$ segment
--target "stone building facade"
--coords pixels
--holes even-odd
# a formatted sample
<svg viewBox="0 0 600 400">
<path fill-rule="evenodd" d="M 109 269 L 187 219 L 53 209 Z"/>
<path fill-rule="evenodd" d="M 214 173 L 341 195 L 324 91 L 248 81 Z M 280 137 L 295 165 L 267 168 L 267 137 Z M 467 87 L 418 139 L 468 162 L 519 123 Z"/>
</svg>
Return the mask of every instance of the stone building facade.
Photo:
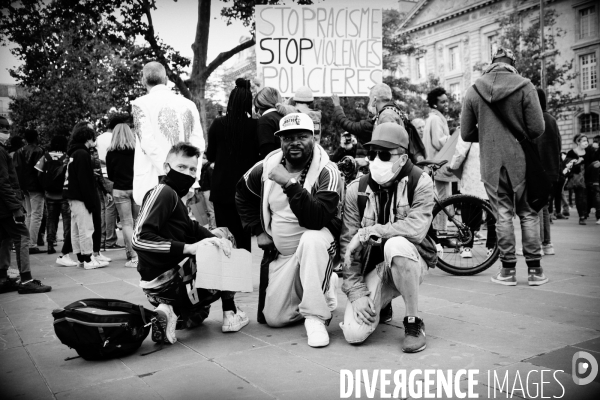
<svg viewBox="0 0 600 400">
<path fill-rule="evenodd" d="M 504 14 L 519 10 L 522 24 L 526 26 L 539 19 L 539 0 L 420 0 L 410 11 L 400 29 L 410 34 L 422 51 L 420 55 L 405 58 L 399 75 L 407 76 L 414 82 L 424 82 L 429 74 L 439 77 L 445 88 L 460 100 L 466 90 L 481 74 L 472 67 L 479 62 L 490 62 L 500 30 L 498 19 Z M 554 58 L 559 65 L 568 60 L 573 60 L 573 67 L 578 75 L 576 79 L 557 89 L 584 95 L 584 100 L 574 104 L 576 111 L 564 112 L 559 124 L 565 150 L 571 148 L 573 135 L 580 132 L 592 137 L 600 133 L 599 120 L 600 112 L 600 87 L 598 81 L 600 63 L 599 2 L 592 0 L 549 0 L 545 2 L 545 8 L 555 8 L 558 22 L 547 30 L 547 34 L 558 26 L 564 31 L 564 35 L 556 38 L 556 47 L 559 52 Z"/>
</svg>

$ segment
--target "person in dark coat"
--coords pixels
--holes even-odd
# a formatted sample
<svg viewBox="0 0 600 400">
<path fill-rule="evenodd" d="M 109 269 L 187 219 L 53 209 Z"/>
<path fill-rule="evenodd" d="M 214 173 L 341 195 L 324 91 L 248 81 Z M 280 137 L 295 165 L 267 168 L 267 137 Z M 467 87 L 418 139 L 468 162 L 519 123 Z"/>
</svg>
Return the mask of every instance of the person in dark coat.
<svg viewBox="0 0 600 400">
<path fill-rule="evenodd" d="M 556 119 L 546 111 L 546 95 L 543 89 L 538 88 L 537 93 L 543 113 L 545 128 L 544 134 L 536 140 L 542 164 L 544 167 L 551 185 L 550 193 L 554 193 L 554 188 L 559 182 L 561 158 L 561 149 L 562 143 Z M 540 233 L 542 244 L 542 251 L 544 255 L 554 255 L 555 253 L 551 240 L 551 230 L 550 226 L 551 222 L 548 203 L 540 212 Z"/>
<path fill-rule="evenodd" d="M 270 153 L 280 148 L 280 139 L 274 133 L 279 130 L 279 123 L 283 115 L 277 111 L 277 104 L 284 102 L 278 90 L 271 87 L 265 87 L 256 94 L 253 102 L 256 112 L 261 116 L 258 120 L 257 133 L 260 158 L 262 160 Z"/>
<path fill-rule="evenodd" d="M 266 119 L 271 115 L 276 128 L 269 134 L 275 139 L 274 132 L 278 130 L 280 115 L 275 111 L 268 113 L 264 112 L 262 117 L 258 121 L 252 118 L 252 94 L 250 90 L 250 81 L 238 77 L 229 98 L 226 115 L 215 119 L 208 131 L 208 147 L 205 154 L 209 163 L 214 163 L 210 192 L 210 200 L 214 206 L 215 219 L 217 227 L 227 227 L 234 236 L 238 247 L 251 251 L 251 233 L 244 230 L 235 203 L 235 192 L 236 184 L 244 174 L 248 170 L 259 160 L 259 138 L 257 138 L 257 121 L 266 136 L 271 126 Z M 265 137 L 260 151 L 267 151 L 271 143 Z"/>
<path fill-rule="evenodd" d="M 526 163 L 524 151 L 504 122 L 508 121 L 527 136 L 528 140 L 534 140 L 543 134 L 545 126 L 543 114 L 536 90 L 530 80 L 520 76 L 514 65 L 516 58 L 510 49 L 498 48 L 492 59 L 492 64 L 485 69 L 482 76 L 467 91 L 463 103 L 461 117 L 461 136 L 465 142 L 479 142 L 481 153 L 481 175 L 497 221 L 496 228 L 502 266 L 498 274 L 492 277 L 492 282 L 508 286 L 517 286 L 516 273 L 516 254 L 513 218 L 515 213 L 520 217 L 523 240 L 523 251 L 528 269 L 528 286 L 538 286 L 549 282 L 541 266 L 541 244 L 539 234 L 539 220 L 538 213 L 530 207 L 527 201 L 526 180 Z M 488 103 L 496 106 L 502 116 L 502 121 L 490 107 Z"/>
</svg>

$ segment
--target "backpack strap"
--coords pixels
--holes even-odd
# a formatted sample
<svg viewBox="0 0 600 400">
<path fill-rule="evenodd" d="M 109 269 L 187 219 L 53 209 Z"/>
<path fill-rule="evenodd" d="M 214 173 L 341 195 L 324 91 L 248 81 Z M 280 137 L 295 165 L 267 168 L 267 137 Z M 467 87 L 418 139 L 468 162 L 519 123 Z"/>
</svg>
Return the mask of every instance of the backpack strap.
<svg viewBox="0 0 600 400">
<path fill-rule="evenodd" d="M 368 198 L 368 195 L 366 194 L 366 190 L 368 186 L 370 177 L 370 173 L 362 176 L 359 181 L 358 192 L 357 203 L 359 214 L 359 221 L 362 221 Z"/>
<path fill-rule="evenodd" d="M 146 314 L 147 313 L 152 314 L 152 311 L 144 309 L 144 307 L 126 301 L 114 299 L 105 299 L 98 298 L 94 299 L 83 299 L 70 304 L 63 308 L 66 310 L 76 310 L 84 308 L 96 308 L 108 311 L 115 311 L 143 316 L 142 308 Z"/>
</svg>

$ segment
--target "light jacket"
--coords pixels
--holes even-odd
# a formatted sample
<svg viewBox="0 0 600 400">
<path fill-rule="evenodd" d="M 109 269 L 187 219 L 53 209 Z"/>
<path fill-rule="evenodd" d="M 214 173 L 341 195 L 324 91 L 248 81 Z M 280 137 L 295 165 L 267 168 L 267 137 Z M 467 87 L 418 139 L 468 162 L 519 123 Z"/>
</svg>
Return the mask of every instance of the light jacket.
<svg viewBox="0 0 600 400">
<path fill-rule="evenodd" d="M 159 176 L 165 175 L 163 167 L 167 155 L 172 146 L 181 141 L 189 142 L 204 152 L 205 144 L 197 106 L 191 101 L 173 92 L 164 85 L 156 85 L 145 95 L 132 102 L 132 111 L 134 119 L 135 132 L 137 137 L 134 164 L 133 196 L 136 203 L 141 206 L 145 194 L 159 183 Z M 198 169 L 198 180 L 200 176 L 200 169 Z M 194 187 L 198 187 L 197 181 Z"/>
<path fill-rule="evenodd" d="M 462 172 L 459 187 L 461 193 L 476 196 L 486 200 L 488 199 L 483 182 L 481 181 L 480 160 L 480 148 L 478 143 L 465 142 L 458 132 L 457 142 L 455 152 L 448 165 L 453 169 L 459 169 L 462 165 Z"/>
<path fill-rule="evenodd" d="M 326 226 L 334 237 L 339 237 L 341 226 L 341 220 L 343 185 L 341 177 L 336 165 L 330 161 L 326 151 L 317 143 L 313 153 L 313 159 L 303 186 L 298 183 L 283 190 L 288 198 L 291 210 L 297 218 L 300 226 L 312 230 L 320 230 Z M 255 236 L 265 232 L 271 237 L 271 214 L 268 201 L 270 192 L 276 183 L 268 178 L 269 172 L 281 162 L 283 155 L 282 150 L 276 150 L 267 155 L 264 159 L 253 166 L 238 182 L 236 190 L 236 205 L 244 228 L 250 230 Z"/>
<path fill-rule="evenodd" d="M 423 172 L 416 185 L 411 206 L 408 199 L 408 176 L 403 177 L 398 182 L 395 199 L 395 203 L 391 208 L 391 213 L 388 224 L 377 224 L 377 218 L 380 206 L 376 199 L 375 193 L 369 185 L 363 195 L 368 196 L 363 216 L 361 221 L 358 206 L 358 189 L 360 178 L 355 180 L 349 184 L 346 190 L 342 229 L 340 240 L 340 255 L 344 257 L 348 245 L 354 236 L 358 232 L 361 243 L 367 243 L 370 236 L 376 236 L 385 239 L 401 236 L 417 246 L 423 242 L 431 225 L 434 202 L 434 193 L 432 181 L 428 174 Z M 343 267 L 344 282 L 342 288 L 343 292 L 347 295 L 350 302 L 370 294 L 365 283 L 365 269 L 371 246 L 365 245 L 359 257 L 354 258 L 351 264 Z"/>
<path fill-rule="evenodd" d="M 430 113 L 426 121 L 423 138 L 426 154 L 429 159 L 434 159 L 437 154 L 442 148 L 450 136 L 448 124 L 446 119 L 442 113 L 435 109 L 431 109 Z"/>
<path fill-rule="evenodd" d="M 467 91 L 463 103 L 461 117 L 461 137 L 468 142 L 479 142 L 481 153 L 481 174 L 483 182 L 497 191 L 501 167 L 505 168 L 515 191 L 525 182 L 525 156 L 521 146 L 503 122 L 499 120 L 491 109 L 480 97 L 471 86 Z M 536 90 L 530 80 L 520 76 L 512 66 L 502 63 L 495 63 L 488 67 L 482 76 L 474 84 L 487 101 L 496 105 L 505 120 L 511 122 L 514 127 L 524 133 L 529 140 L 533 140 L 540 136 L 544 133 L 545 125 L 541 107 Z"/>
</svg>

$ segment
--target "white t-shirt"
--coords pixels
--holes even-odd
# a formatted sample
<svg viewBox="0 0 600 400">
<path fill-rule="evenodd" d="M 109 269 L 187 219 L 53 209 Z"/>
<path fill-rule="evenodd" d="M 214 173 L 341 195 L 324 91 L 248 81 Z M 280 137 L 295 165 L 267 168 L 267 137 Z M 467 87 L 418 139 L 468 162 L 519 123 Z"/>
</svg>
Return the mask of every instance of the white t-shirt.
<svg viewBox="0 0 600 400">
<path fill-rule="evenodd" d="M 285 256 L 291 255 L 295 253 L 299 244 L 302 234 L 308 230 L 300 226 L 297 218 L 291 209 L 287 196 L 283 191 L 282 187 L 278 184 L 274 184 L 268 198 L 269 202 L 269 207 L 272 215 L 271 222 L 271 231 L 274 243 L 278 251 Z"/>
<path fill-rule="evenodd" d="M 113 133 L 111 131 L 107 131 L 97 137 L 96 144 L 97 142 L 96 148 L 98 152 L 99 159 L 105 163 L 106 161 L 106 157 L 108 149 L 112 140 Z"/>
</svg>

